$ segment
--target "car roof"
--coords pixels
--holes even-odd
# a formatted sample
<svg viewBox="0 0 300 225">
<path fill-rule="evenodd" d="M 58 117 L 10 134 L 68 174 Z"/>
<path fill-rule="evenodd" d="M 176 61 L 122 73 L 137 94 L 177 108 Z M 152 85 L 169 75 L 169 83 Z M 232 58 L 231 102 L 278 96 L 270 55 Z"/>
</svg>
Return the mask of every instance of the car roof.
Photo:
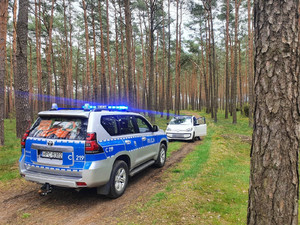
<svg viewBox="0 0 300 225">
<path fill-rule="evenodd" d="M 43 111 L 38 113 L 38 115 L 42 117 L 51 116 L 65 116 L 76 117 L 80 117 L 89 118 L 90 113 L 95 113 L 103 115 L 131 115 L 142 116 L 141 114 L 132 112 L 120 111 L 112 111 L 104 110 L 98 111 L 90 110 L 92 111 L 78 110 L 51 110 L 47 111 Z"/>
</svg>

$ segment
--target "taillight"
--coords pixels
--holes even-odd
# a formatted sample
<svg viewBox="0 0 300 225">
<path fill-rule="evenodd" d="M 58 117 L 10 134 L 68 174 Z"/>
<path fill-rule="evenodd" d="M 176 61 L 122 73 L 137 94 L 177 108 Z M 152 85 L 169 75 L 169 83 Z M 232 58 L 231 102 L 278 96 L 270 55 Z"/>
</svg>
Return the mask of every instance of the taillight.
<svg viewBox="0 0 300 225">
<path fill-rule="evenodd" d="M 76 182 L 76 185 L 79 186 L 86 186 L 88 185 L 84 182 Z"/>
<path fill-rule="evenodd" d="M 21 148 L 25 148 L 25 146 L 26 140 L 29 135 L 30 130 L 26 130 L 26 131 L 23 136 L 21 140 Z"/>
<path fill-rule="evenodd" d="M 88 154 L 95 154 L 104 152 L 102 148 L 97 142 L 96 133 L 87 133 L 87 135 L 85 145 L 85 153 Z"/>
</svg>

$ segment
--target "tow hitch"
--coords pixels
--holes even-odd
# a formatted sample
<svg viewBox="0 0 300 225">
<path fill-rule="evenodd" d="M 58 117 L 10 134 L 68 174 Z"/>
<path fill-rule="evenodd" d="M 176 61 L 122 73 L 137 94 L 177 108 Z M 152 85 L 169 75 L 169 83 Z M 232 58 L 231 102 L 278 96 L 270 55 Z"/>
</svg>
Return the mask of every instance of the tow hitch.
<svg viewBox="0 0 300 225">
<path fill-rule="evenodd" d="M 45 183 L 38 192 L 41 196 L 46 196 L 47 194 L 52 192 L 52 187 L 49 183 Z"/>
</svg>

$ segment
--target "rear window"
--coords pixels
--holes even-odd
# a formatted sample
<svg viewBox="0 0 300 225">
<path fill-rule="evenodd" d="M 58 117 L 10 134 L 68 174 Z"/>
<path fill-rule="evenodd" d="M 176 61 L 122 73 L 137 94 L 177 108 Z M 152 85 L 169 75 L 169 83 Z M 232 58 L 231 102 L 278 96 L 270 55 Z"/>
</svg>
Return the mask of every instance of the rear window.
<svg viewBox="0 0 300 225">
<path fill-rule="evenodd" d="M 77 140 L 85 140 L 86 138 L 87 123 L 87 119 L 81 118 L 58 117 L 57 117 L 50 117 L 46 118 L 38 118 L 29 134 L 29 137 L 47 138 L 52 139 L 56 139 Z"/>
</svg>

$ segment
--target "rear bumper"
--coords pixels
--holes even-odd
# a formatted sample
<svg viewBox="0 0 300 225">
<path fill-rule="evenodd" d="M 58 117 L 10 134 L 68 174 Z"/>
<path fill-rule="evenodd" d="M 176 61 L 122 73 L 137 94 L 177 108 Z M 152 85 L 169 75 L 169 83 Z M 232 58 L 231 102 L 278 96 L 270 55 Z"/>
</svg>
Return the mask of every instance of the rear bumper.
<svg viewBox="0 0 300 225">
<path fill-rule="evenodd" d="M 77 172 L 70 171 L 68 175 L 68 170 L 62 172 L 58 171 L 53 171 L 45 169 L 38 170 L 38 169 L 33 170 L 30 166 L 24 164 L 24 160 L 21 159 L 19 162 L 19 166 L 20 174 L 28 181 L 29 181 L 41 184 L 49 183 L 51 185 L 70 188 L 93 187 L 98 187 L 104 185 L 109 181 L 112 167 L 108 160 L 104 160 L 92 162 L 85 163 L 91 165 L 87 169 L 77 170 Z M 86 186 L 78 186 L 76 182 L 82 182 L 86 183 Z"/>
</svg>

